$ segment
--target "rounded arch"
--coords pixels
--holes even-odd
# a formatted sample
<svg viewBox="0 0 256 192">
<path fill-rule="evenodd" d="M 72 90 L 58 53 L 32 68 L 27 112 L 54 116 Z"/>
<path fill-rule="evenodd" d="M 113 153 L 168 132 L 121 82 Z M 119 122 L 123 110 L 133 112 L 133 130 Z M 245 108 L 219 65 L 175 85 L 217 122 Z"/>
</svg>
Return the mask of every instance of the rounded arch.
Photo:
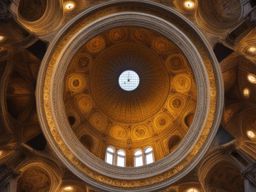
<svg viewBox="0 0 256 192">
<path fill-rule="evenodd" d="M 244 191 L 244 187 L 243 180 L 240 169 L 242 168 L 226 153 L 226 149 L 224 148 L 217 148 L 217 149 L 207 155 L 205 159 L 204 159 L 199 167 L 198 172 L 198 174 L 199 180 L 205 192 L 206 191 L 215 191 L 217 188 L 217 191 L 232 191 L 237 192 Z"/>
<path fill-rule="evenodd" d="M 184 121 L 185 119 L 185 123 L 187 127 L 190 127 L 191 123 L 192 124 L 194 117 L 194 113 L 190 113 L 186 115 Z"/>
<path fill-rule="evenodd" d="M 47 191 L 51 192 L 55 192 L 57 189 L 61 181 L 61 174 L 62 176 L 61 170 L 55 167 L 57 166 L 46 160 L 38 160 L 33 159 L 35 160 L 30 160 L 22 162 L 21 164 L 16 167 L 16 171 L 17 169 L 21 174 L 18 181 L 18 188 L 17 186 L 18 192 L 24 192 L 22 191 L 30 192 Z"/>
<path fill-rule="evenodd" d="M 83 135 L 80 139 L 81 143 L 91 152 L 92 152 L 94 144 L 94 142 L 93 138 L 89 135 Z"/>
<path fill-rule="evenodd" d="M 242 5 L 240 0 L 219 0 L 215 1 L 209 0 L 200 0 L 198 4 L 197 17 L 196 16 L 197 21 L 200 26 L 205 27 L 215 32 L 218 31 L 222 31 L 233 27 L 237 24 L 239 23 L 242 18 L 243 14 L 243 5 Z"/>
<path fill-rule="evenodd" d="M 217 190 L 216 189 L 220 190 L 224 192 L 225 191 L 240 192 L 244 190 L 243 181 L 240 171 L 236 166 L 227 161 L 225 162 L 220 162 L 213 167 L 209 172 L 206 178 L 206 184 L 208 188 Z"/>
<path fill-rule="evenodd" d="M 42 17 L 46 9 L 47 4 L 47 0 L 32 0 L 34 1 L 28 0 L 20 0 L 19 6 L 18 8 L 18 12 L 21 17 L 26 20 L 31 22 L 37 20 Z"/>
<path fill-rule="evenodd" d="M 71 126 L 73 126 L 74 125 L 76 120 L 74 116 L 70 115 L 69 117 L 68 115 L 68 120 Z"/>
<path fill-rule="evenodd" d="M 18 23 L 19 23 L 26 29 L 30 32 L 38 36 L 46 39 L 48 38 L 55 33 L 57 29 L 59 29 L 64 22 L 64 18 L 63 5 L 62 0 L 37 0 L 33 1 L 25 0 L 13 0 L 11 5 L 10 8 Z M 27 7 L 35 7 L 34 10 L 27 11 Z M 43 5 L 41 9 L 36 7 L 40 7 L 40 5 Z M 25 8 L 25 11 L 21 11 Z"/>
<path fill-rule="evenodd" d="M 29 192 L 46 191 L 50 191 L 51 185 L 52 184 L 51 181 L 50 177 L 47 172 L 43 169 L 39 167 L 30 167 L 28 168 L 22 172 L 21 176 L 18 181 L 18 185 L 17 190 L 19 192 L 25 192 L 23 191 Z"/>
<path fill-rule="evenodd" d="M 132 1 L 132 6 L 130 6 L 131 1 L 112 1 L 94 7 L 87 12 L 82 13 L 63 28 L 50 46 L 41 67 L 37 83 L 37 101 L 41 124 L 47 139 L 49 139 L 53 149 L 58 152 L 59 158 L 69 167 L 72 172 L 80 173 L 80 178 L 92 185 L 97 185 L 101 190 L 112 191 L 122 191 L 126 190 L 135 191 L 150 191 L 154 189 L 162 189 L 167 185 L 175 182 L 180 177 L 186 174 L 195 167 L 198 161 L 203 157 L 215 135 L 220 122 L 223 103 L 223 90 L 220 72 L 216 60 L 210 47 L 192 23 L 190 23 L 173 10 L 150 1 Z M 62 84 L 65 70 L 58 70 L 62 61 L 61 69 L 68 67 L 68 60 L 64 59 L 64 47 L 59 46 L 60 50 L 56 53 L 54 48 L 60 43 L 66 47 L 65 51 L 65 55 L 70 57 L 79 47 L 77 43 L 86 42 L 91 35 L 102 30 L 106 30 L 112 27 L 120 27 L 124 25 L 122 24 L 143 27 L 155 30 L 161 28 L 162 34 L 171 39 L 172 37 L 183 50 L 190 62 L 198 84 L 198 104 L 194 119 L 197 119 L 186 135 L 184 141 L 184 147 L 174 152 L 175 154 L 167 157 L 161 161 L 155 162 L 155 166 L 149 166 L 134 170 L 134 168 L 122 168 L 106 165 L 106 163 L 84 150 L 73 134 L 65 134 L 70 130 L 64 110 L 64 105 L 62 100 L 63 96 Z M 43 94 L 49 83 L 43 81 L 49 78 L 57 81 L 47 94 L 53 92 L 57 94 L 50 94 L 47 100 L 43 100 Z M 80 24 L 83 21 L 90 21 L 90 19 L 100 21 L 95 23 L 92 28 L 88 27 L 90 23 Z M 97 17 L 101 14 L 94 15 L 96 9 L 107 16 L 102 19 Z M 48 68 L 48 61 L 52 61 L 51 68 L 56 70 L 45 73 Z M 57 144 L 54 136 L 58 134 L 61 129 L 61 138 Z M 75 33 L 66 33 L 70 28 L 77 26 Z M 53 120 L 56 126 L 54 127 L 47 121 L 54 116 Z M 155 16 L 149 16 L 148 11 L 152 11 Z M 191 162 L 188 167 L 183 164 L 188 161 Z M 137 12 L 130 11 L 135 8 L 139 8 Z M 180 168 L 178 172 L 173 171 L 176 167 Z M 45 111 L 49 111 L 48 115 L 46 120 Z M 154 179 L 154 176 L 159 176 L 160 180 Z M 117 11 L 113 19 L 113 10 Z M 208 135 L 201 135 L 205 130 Z M 57 60 L 50 60 L 56 56 Z M 191 153 L 187 152 L 188 147 L 190 149 Z M 205 62 L 201 61 L 203 55 Z M 69 151 L 68 155 L 66 155 L 67 148 Z M 192 153 L 196 149 L 198 153 Z M 48 104 L 49 103 L 55 103 L 56 105 Z M 166 174 L 162 174 L 165 169 Z M 118 183 L 122 179 L 122 184 Z M 85 16 L 89 17 L 84 20 Z M 60 151 L 59 145 L 62 146 Z M 214 94 L 209 94 L 215 91 Z"/>
<path fill-rule="evenodd" d="M 173 135 L 175 136 L 170 137 L 168 141 L 168 148 L 170 152 L 175 151 L 173 150 L 177 147 L 181 140 L 181 137 L 177 135 Z"/>
</svg>

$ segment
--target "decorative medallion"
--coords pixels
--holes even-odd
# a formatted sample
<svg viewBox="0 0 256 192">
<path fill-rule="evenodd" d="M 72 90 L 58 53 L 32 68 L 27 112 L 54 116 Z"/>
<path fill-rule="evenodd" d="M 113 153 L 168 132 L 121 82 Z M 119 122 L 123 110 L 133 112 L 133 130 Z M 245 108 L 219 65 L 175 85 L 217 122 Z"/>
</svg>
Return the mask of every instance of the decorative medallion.
<svg viewBox="0 0 256 192">
<path fill-rule="evenodd" d="M 101 51 L 105 48 L 106 45 L 105 40 L 102 36 L 98 36 L 89 41 L 86 45 L 86 47 L 90 53 L 97 53 Z"/>
<path fill-rule="evenodd" d="M 113 43 L 123 41 L 127 39 L 128 35 L 127 29 L 125 28 L 118 28 L 110 30 L 109 35 L 110 42 L 111 40 Z"/>
<path fill-rule="evenodd" d="M 84 94 L 80 94 L 80 95 L 75 96 L 75 98 L 74 98 L 76 102 L 77 107 L 78 107 L 81 112 L 82 113 L 86 115 L 90 113 L 93 107 L 93 103 L 92 98 L 88 95 Z"/>
<path fill-rule="evenodd" d="M 88 84 L 86 79 L 85 76 L 80 73 L 76 73 L 74 74 L 70 74 L 67 78 L 67 87 L 69 91 L 76 93 L 81 93 L 86 87 L 87 89 Z"/>
<path fill-rule="evenodd" d="M 102 191 L 120 192 L 127 191 L 141 192 L 158 191 L 174 183 L 193 169 L 205 154 L 213 139 L 220 124 L 223 102 L 223 91 L 221 75 L 218 63 L 210 47 L 203 36 L 192 23 L 180 16 L 177 12 L 151 1 L 120 0 L 106 2 L 87 10 L 71 20 L 55 37 L 48 49 L 40 69 L 37 85 L 37 107 L 42 129 L 53 150 L 63 163 L 73 172 L 84 181 Z M 72 101 L 75 105 L 80 114 L 84 113 L 89 115 L 81 115 L 80 132 L 93 133 L 100 146 L 106 147 L 106 141 L 129 150 L 139 143 L 141 147 L 146 147 L 147 143 L 156 141 L 165 142 L 169 134 L 176 133 L 183 136 L 177 148 L 160 161 L 156 160 L 152 166 L 136 167 L 120 167 L 109 165 L 85 148 L 69 124 L 67 115 L 69 110 L 66 100 Z M 130 69 L 136 71 L 140 78 L 140 84 L 136 90 L 128 92 L 121 90 L 118 84 L 118 78 L 122 71 Z M 184 103 L 188 104 L 189 112 L 194 113 L 193 122 L 186 130 L 186 134 L 180 134 L 174 124 L 183 122 L 186 113 L 183 109 Z M 74 73 L 77 62 L 76 57 L 83 58 L 81 54 L 92 55 L 92 60 L 89 65 L 89 70 Z M 172 52 L 183 55 L 184 59 L 169 58 Z M 181 111 L 182 118 L 173 116 L 170 110 Z M 90 96 L 80 103 L 78 93 Z M 172 94 L 180 94 L 185 95 L 184 100 L 180 97 L 169 99 Z M 128 35 L 122 35 L 121 28 L 126 28 Z M 93 111 L 91 107 L 89 97 L 93 100 Z M 113 125 L 120 125 L 121 127 L 113 129 Z M 159 143 L 150 143 L 158 148 Z M 173 59 L 174 66 L 168 67 Z M 105 151 L 103 147 L 98 152 Z M 184 64 L 184 71 L 180 70 Z M 195 107 L 190 103 L 195 103 Z M 151 135 L 147 139 L 146 135 Z M 138 141 L 139 137 L 143 138 Z"/>
<path fill-rule="evenodd" d="M 175 76 L 174 77 L 172 81 L 172 85 L 176 91 L 180 93 L 184 93 L 189 92 L 191 88 L 191 84 L 192 84 L 190 76 L 187 74 L 179 74 Z"/>
<path fill-rule="evenodd" d="M 173 55 L 169 55 L 166 60 L 166 62 L 165 60 L 166 66 L 169 72 L 173 73 L 177 73 L 186 71 L 186 64 L 185 64 L 186 62 L 182 55 L 180 54 L 175 54 Z"/>
</svg>

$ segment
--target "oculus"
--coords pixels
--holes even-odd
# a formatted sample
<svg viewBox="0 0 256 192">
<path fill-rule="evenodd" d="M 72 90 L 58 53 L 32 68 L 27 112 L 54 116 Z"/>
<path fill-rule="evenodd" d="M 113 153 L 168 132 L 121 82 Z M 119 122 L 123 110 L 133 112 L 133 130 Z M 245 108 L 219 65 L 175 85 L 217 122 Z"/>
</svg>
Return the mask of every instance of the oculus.
<svg viewBox="0 0 256 192">
<path fill-rule="evenodd" d="M 224 93 L 219 65 L 210 46 L 194 24 L 186 20 L 175 11 L 151 1 L 120 1 L 108 1 L 85 11 L 76 16 L 57 34 L 49 47 L 41 66 L 37 83 L 37 107 L 41 126 L 48 141 L 58 157 L 70 170 L 87 183 L 96 187 L 103 191 L 119 192 L 124 191 L 158 191 L 174 183 L 193 169 L 203 157 L 207 151 L 218 129 L 222 115 Z M 127 92 L 121 89 L 118 80 L 120 75 L 128 69 L 133 69 L 138 75 L 136 91 Z M 161 156 L 155 152 L 162 145 L 168 146 L 168 142 L 173 134 L 181 136 L 175 144 L 174 150 L 166 149 L 166 153 Z M 93 138 L 93 149 L 97 149 L 93 153 L 84 146 L 79 139 L 82 135 L 87 135 Z M 67 114 L 71 114 L 71 110 L 79 115 L 80 123 L 70 127 Z M 142 167 L 133 160 L 137 149 L 141 149 L 145 160 Z M 184 120 L 189 113 L 194 114 L 190 127 L 185 125 Z M 115 150 L 109 151 L 108 164 L 104 161 L 108 146 L 113 146 Z M 79 64 L 80 58 L 92 58 L 86 61 L 84 66 Z M 168 99 L 175 94 L 178 98 Z"/>
<path fill-rule="evenodd" d="M 122 72 L 119 77 L 118 82 L 119 82 L 119 86 L 125 91 L 133 91 L 137 89 L 140 83 L 140 79 L 138 74 L 134 71 L 130 70 L 125 70 L 127 71 Z"/>
</svg>

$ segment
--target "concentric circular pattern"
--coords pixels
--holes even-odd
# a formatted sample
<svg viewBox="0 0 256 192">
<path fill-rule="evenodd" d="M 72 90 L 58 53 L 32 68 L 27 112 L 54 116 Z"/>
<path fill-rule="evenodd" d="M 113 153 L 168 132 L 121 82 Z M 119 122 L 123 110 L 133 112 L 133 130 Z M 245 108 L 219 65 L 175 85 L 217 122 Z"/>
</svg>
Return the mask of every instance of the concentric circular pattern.
<svg viewBox="0 0 256 192">
<path fill-rule="evenodd" d="M 151 1 L 128 1 L 124 0 L 107 2 L 92 8 L 80 14 L 61 30 L 49 47 L 40 69 L 37 84 L 37 103 L 41 126 L 49 143 L 57 155 L 70 170 L 90 185 L 97 187 L 102 191 L 132 191 L 137 192 L 158 191 L 176 182 L 194 168 L 207 151 L 220 123 L 223 100 L 223 90 L 220 71 L 216 60 L 210 47 L 194 25 L 174 11 Z M 104 159 L 105 151 L 108 145 L 114 146 L 117 150 L 122 149 L 126 151 L 126 166 L 133 166 L 133 155 L 137 148 L 144 149 L 149 146 L 153 147 L 156 162 L 151 165 L 140 167 L 121 167 L 109 165 L 97 157 Z M 130 92 L 122 90 L 118 84 L 118 78 L 121 73 L 128 69 L 136 72 L 140 78 L 140 84 L 136 90 Z"/>
<path fill-rule="evenodd" d="M 165 101 L 169 91 L 169 77 L 166 69 L 159 56 L 150 49 L 142 45 L 139 45 L 135 43 L 121 43 L 108 48 L 98 56 L 92 64 L 90 78 L 91 91 L 97 105 L 102 111 L 113 120 L 122 123 L 136 123 L 141 122 L 152 116 L 154 114 L 159 111 Z M 131 69 L 137 72 L 140 78 L 140 86 L 132 92 L 128 92 L 120 89 L 118 81 L 120 72 Z"/>
<path fill-rule="evenodd" d="M 120 88 L 126 91 L 133 91 L 137 89 L 140 83 L 140 79 L 138 75 L 135 71 L 130 70 L 126 70 L 120 74 L 119 79 L 119 84 Z"/>
<path fill-rule="evenodd" d="M 51 183 L 49 174 L 44 170 L 38 167 L 32 167 L 34 168 L 30 168 L 23 173 L 22 172 L 22 176 L 19 180 L 18 185 L 18 192 L 29 191 L 50 191 L 50 189 Z"/>
<path fill-rule="evenodd" d="M 181 52 L 177 46 L 156 32 L 144 28 L 136 27 L 120 27 L 105 31 L 89 40 L 76 54 L 71 61 L 66 77 L 66 97 L 67 103 L 74 102 L 74 107 L 84 120 L 82 122 L 89 122 L 88 130 L 93 129 L 97 131 L 97 137 L 108 138 L 108 144 L 124 148 L 130 147 L 128 140 L 133 142 L 135 147 L 142 147 L 143 140 L 151 138 L 151 145 L 154 146 L 152 137 L 167 139 L 171 136 L 165 132 L 174 132 L 177 128 L 182 138 L 188 127 L 185 125 L 185 111 L 190 111 L 194 114 L 196 102 L 196 89 L 193 75 L 184 55 Z M 122 88 L 120 84 L 120 74 L 127 76 L 123 83 L 131 83 L 129 78 L 129 73 L 136 73 L 138 76 L 135 87 L 126 87 Z M 66 110 L 69 111 L 70 105 L 66 105 Z M 81 65 L 81 63 L 85 63 L 85 66 Z M 89 68 L 84 71 L 84 67 Z M 115 142 L 115 140 L 124 142 Z"/>
<path fill-rule="evenodd" d="M 204 0 L 199 3 L 199 8 L 198 10 L 199 18 L 203 20 L 199 23 L 205 23 L 203 24 L 211 28 L 214 27 L 219 28 L 221 30 L 233 27 L 240 21 L 242 14 L 243 11 L 239 0 L 218 0 L 214 1 L 208 0 Z"/>
</svg>

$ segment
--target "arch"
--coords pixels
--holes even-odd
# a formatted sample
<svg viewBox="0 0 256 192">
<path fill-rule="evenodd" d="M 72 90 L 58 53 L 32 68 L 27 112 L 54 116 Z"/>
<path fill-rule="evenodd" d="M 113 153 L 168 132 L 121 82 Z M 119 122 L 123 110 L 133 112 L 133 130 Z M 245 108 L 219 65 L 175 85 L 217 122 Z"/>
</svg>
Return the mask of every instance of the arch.
<svg viewBox="0 0 256 192">
<path fill-rule="evenodd" d="M 74 116 L 70 115 L 69 117 L 68 115 L 68 120 L 71 126 L 73 126 L 75 124 L 76 120 Z"/>
<path fill-rule="evenodd" d="M 115 164 L 115 155 L 116 151 L 115 147 L 111 146 L 108 146 L 106 150 L 105 161 L 107 163 L 113 165 Z"/>
<path fill-rule="evenodd" d="M 32 0 L 34 1 L 26 0 L 20 0 L 19 6 L 18 8 L 18 12 L 20 16 L 24 19 L 28 21 L 34 21 L 39 19 L 44 13 L 46 9 L 47 4 L 47 0 Z"/>
<path fill-rule="evenodd" d="M 25 29 L 39 37 L 47 39 L 48 38 L 52 35 L 63 25 L 64 19 L 63 5 L 62 0 L 53 0 L 55 1 L 49 0 L 36 0 L 36 2 L 40 4 L 41 1 L 44 6 L 46 7 L 39 11 L 34 11 L 28 14 L 28 15 L 23 13 L 23 7 L 34 2 L 35 1 L 21 0 L 13 0 L 11 5 L 10 8 L 14 16 L 17 20 L 17 22 L 21 24 Z M 38 7 L 37 3 L 33 3 L 33 5 L 29 5 L 29 6 Z M 35 16 L 31 18 L 31 16 L 36 12 Z"/>
<path fill-rule="evenodd" d="M 142 149 L 136 149 L 134 152 L 134 167 L 139 167 L 141 166 L 150 164 L 154 162 L 155 161 L 153 148 L 151 146 L 147 146 L 149 147 L 145 147 L 142 151 Z"/>
<path fill-rule="evenodd" d="M 228 162 L 220 162 L 214 166 L 209 172 L 206 178 L 206 185 L 211 189 L 218 189 L 224 191 L 240 192 L 244 190 L 243 179 L 240 173 L 240 171 L 237 167 L 233 165 Z"/>
<path fill-rule="evenodd" d="M 192 124 L 194 117 L 194 113 L 189 113 L 185 118 L 185 123 L 187 127 L 190 127 L 191 123 Z"/>
<path fill-rule="evenodd" d="M 208 0 L 200 0 L 198 4 L 197 17 L 197 23 L 201 26 L 211 30 L 211 31 L 216 32 L 222 31 L 233 27 L 239 23 L 242 18 L 244 13 L 244 9 L 243 5 L 240 0 L 220 0 L 216 1 Z"/>
<path fill-rule="evenodd" d="M 92 152 L 94 144 L 94 142 L 93 138 L 89 135 L 83 135 L 80 139 L 81 143 L 91 152 Z"/>
<path fill-rule="evenodd" d="M 153 163 L 155 161 L 154 156 L 154 152 L 152 147 L 150 145 L 148 148 L 147 146 L 144 150 L 145 158 L 145 164 L 147 165 Z"/>
<path fill-rule="evenodd" d="M 149 191 L 156 187 L 160 189 L 164 188 L 167 184 L 172 184 L 180 177 L 192 170 L 204 155 L 209 147 L 215 135 L 220 122 L 223 103 L 223 90 L 220 72 L 216 60 L 210 47 L 194 25 L 186 20 L 175 12 L 154 2 L 148 1 L 133 1 L 132 6 L 127 5 L 130 1 L 112 1 L 94 7 L 87 11 L 81 13 L 60 31 L 53 42 L 50 46 L 40 69 L 39 77 L 37 83 L 37 102 L 41 125 L 54 150 L 59 151 L 59 145 L 63 146 L 58 154 L 59 157 L 69 168 L 73 172 L 79 171 L 81 179 L 92 185 L 97 185 L 101 190 L 114 191 L 112 190 L 120 191 L 125 189 Z M 116 26 L 123 26 L 121 24 L 141 26 L 153 29 L 161 29 L 162 34 L 174 41 L 182 48 L 190 63 L 198 84 L 198 99 L 197 110 L 195 114 L 196 121 L 190 129 L 183 142 L 184 146 L 172 156 L 168 156 L 162 161 L 156 162 L 156 166 L 149 166 L 135 171 L 133 168 L 122 169 L 118 167 L 107 166 L 106 163 L 84 150 L 79 148 L 80 144 L 72 134 L 65 134 L 70 130 L 63 107 L 63 93 L 61 85 L 64 75 L 64 71 L 57 69 L 68 67 L 68 61 L 65 56 L 70 57 L 79 48 L 78 43 L 86 42 L 89 37 L 97 31 L 106 29 Z M 56 80 L 54 86 L 48 88 L 47 99 L 42 99 L 45 91 L 49 84 L 44 79 Z M 90 18 L 94 21 L 99 21 L 91 28 L 88 23 L 80 24 L 88 14 L 87 22 L 91 21 Z M 100 8 L 101 12 L 107 16 L 102 19 L 98 18 L 99 14 L 95 15 L 92 11 Z M 54 136 L 59 133 L 61 129 L 62 140 L 57 143 Z M 74 26 L 77 27 L 77 33 L 66 33 Z M 187 167 L 182 159 L 191 158 L 191 162 Z M 56 68 L 56 70 L 45 73 L 48 67 L 51 60 L 51 69 Z M 59 46 L 58 52 L 54 52 L 54 48 L 58 46 L 59 42 L 67 48 Z M 154 11 L 154 17 L 147 14 L 149 10 Z M 114 21 L 112 12 L 108 15 L 106 15 L 115 9 L 116 11 Z M 179 172 L 173 172 L 172 170 L 179 166 Z M 68 148 L 71 155 L 64 156 Z M 205 63 L 203 63 L 200 56 L 204 56 Z M 135 7 L 138 8 L 136 12 L 131 12 Z M 154 179 L 154 176 L 159 176 L 160 180 Z M 200 135 L 206 130 L 207 135 Z M 122 186 L 116 181 L 120 181 L 122 179 Z M 55 128 L 50 123 L 54 121 Z M 192 153 L 196 148 L 198 153 Z M 52 56 L 59 59 L 52 60 Z M 216 91 L 214 95 L 209 92 Z M 162 174 L 165 169 L 167 174 Z M 191 153 L 187 153 L 189 147 Z M 47 120 L 45 115 L 44 115 L 47 111 Z M 113 8 L 118 6 L 118 10 Z M 68 54 L 63 55 L 64 51 Z M 208 107 L 212 107 L 210 111 Z M 62 65 L 57 65 L 62 62 Z M 137 189 L 130 189 L 133 187 Z"/>
<path fill-rule="evenodd" d="M 22 172 L 21 176 L 18 181 L 18 183 L 17 192 L 29 192 L 46 191 L 50 191 L 51 184 L 51 180 L 50 177 L 47 172 L 43 169 L 39 167 L 31 167 Z"/>
<path fill-rule="evenodd" d="M 177 147 L 181 140 L 181 137 L 177 135 L 173 135 L 175 136 L 170 137 L 168 142 L 168 146 L 169 152 L 175 151 L 173 150 Z"/>
<path fill-rule="evenodd" d="M 207 155 L 207 156 L 202 162 L 200 166 L 199 165 L 198 174 L 199 180 L 205 192 L 206 191 L 210 191 L 208 192 L 214 191 L 217 189 L 224 192 L 227 191 L 237 192 L 244 191 L 244 188 L 243 179 L 241 175 L 241 167 L 226 153 L 226 149 L 222 148 L 217 148 L 217 149 Z"/>
<path fill-rule="evenodd" d="M 135 149 L 134 156 L 134 166 L 136 167 L 143 166 L 143 153 L 141 149 L 137 149 L 136 151 Z"/>
<path fill-rule="evenodd" d="M 15 169 L 17 171 L 21 174 L 18 180 L 17 186 L 18 184 L 17 191 L 20 192 L 25 192 L 23 191 L 30 192 L 47 191 L 52 192 L 56 191 L 61 182 L 61 175 L 63 174 L 56 164 L 54 164 L 51 162 L 45 159 L 37 160 L 39 159 L 31 159 L 33 160 L 29 160 L 25 161 L 18 165 Z"/>
<path fill-rule="evenodd" d="M 125 167 L 126 163 L 125 158 L 126 160 L 126 154 L 124 150 L 123 149 L 119 149 L 117 152 L 117 160 L 116 165 L 120 167 Z"/>
<path fill-rule="evenodd" d="M 108 146 L 106 149 L 105 160 L 105 162 L 109 164 L 118 166 L 119 167 L 125 167 L 126 165 L 126 153 L 124 149 L 116 149 L 116 148 L 112 146 Z"/>
</svg>

